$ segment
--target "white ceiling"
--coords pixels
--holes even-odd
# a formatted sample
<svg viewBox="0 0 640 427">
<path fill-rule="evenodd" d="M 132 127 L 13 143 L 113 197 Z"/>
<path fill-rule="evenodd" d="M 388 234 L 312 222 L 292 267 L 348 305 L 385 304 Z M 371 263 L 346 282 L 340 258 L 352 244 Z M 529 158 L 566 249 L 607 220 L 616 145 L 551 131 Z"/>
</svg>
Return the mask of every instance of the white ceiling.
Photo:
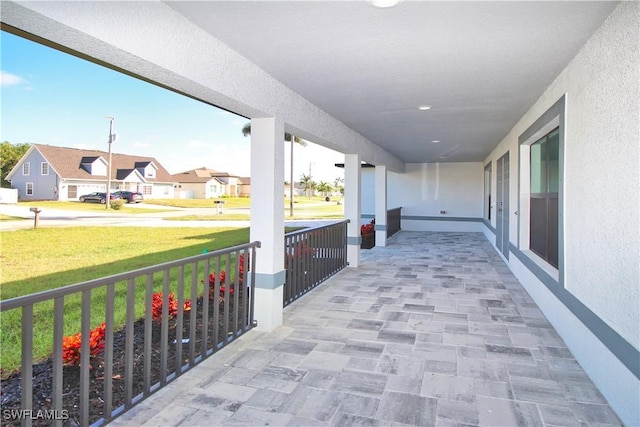
<svg viewBox="0 0 640 427">
<path fill-rule="evenodd" d="M 501 140 L 569 62 L 616 6 L 617 2 L 451 2 L 405 1 L 392 8 L 379 9 L 364 1 L 181 1 L 166 3 L 173 9 L 253 62 L 300 95 L 405 162 L 482 161 Z M 419 111 L 416 107 L 424 104 L 433 105 L 430 111 Z"/>
</svg>

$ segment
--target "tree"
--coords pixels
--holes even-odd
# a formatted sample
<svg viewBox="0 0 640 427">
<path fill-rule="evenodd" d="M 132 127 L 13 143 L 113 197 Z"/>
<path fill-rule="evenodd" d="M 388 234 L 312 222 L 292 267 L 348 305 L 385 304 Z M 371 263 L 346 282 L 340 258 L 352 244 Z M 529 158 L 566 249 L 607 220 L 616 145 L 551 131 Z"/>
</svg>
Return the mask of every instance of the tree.
<svg viewBox="0 0 640 427">
<path fill-rule="evenodd" d="M 305 141 L 296 136 L 292 136 L 290 133 L 285 133 L 284 137 L 285 141 L 291 142 L 290 155 L 290 182 L 293 183 L 293 151 L 294 143 L 299 144 L 304 147 L 308 145 Z M 293 217 L 294 213 L 293 202 L 294 204 L 294 185 L 290 185 L 290 216 Z M 242 129 L 243 136 L 247 136 L 251 135 L 251 123 L 246 123 Z"/>
<path fill-rule="evenodd" d="M 344 187 L 342 184 L 344 183 L 344 179 L 339 177 L 334 180 L 334 189 L 338 191 L 343 195 L 344 195 Z"/>
<path fill-rule="evenodd" d="M 315 183 L 312 181 L 312 177 L 310 175 L 302 174 L 300 181 L 300 183 L 304 188 L 304 190 L 308 197 L 310 197 L 310 194 L 308 190 L 312 189 L 315 187 Z"/>
<path fill-rule="evenodd" d="M 4 188 L 11 188 L 11 184 L 7 181 L 5 181 L 6 175 L 14 168 L 17 163 L 27 151 L 31 145 L 27 143 L 17 144 L 13 144 L 7 141 L 5 141 L 0 144 L 0 166 L 1 186 Z"/>
<path fill-rule="evenodd" d="M 317 184 L 316 188 L 322 195 L 326 197 L 327 196 L 331 193 L 333 189 L 332 185 L 326 182 L 322 181 L 321 181 Z"/>
</svg>

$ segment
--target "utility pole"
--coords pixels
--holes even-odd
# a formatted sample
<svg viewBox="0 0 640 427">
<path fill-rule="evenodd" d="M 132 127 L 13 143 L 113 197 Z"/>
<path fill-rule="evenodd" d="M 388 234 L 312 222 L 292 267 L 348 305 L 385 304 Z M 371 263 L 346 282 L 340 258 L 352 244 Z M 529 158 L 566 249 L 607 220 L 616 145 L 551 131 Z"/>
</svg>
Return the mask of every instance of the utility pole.
<svg viewBox="0 0 640 427">
<path fill-rule="evenodd" d="M 291 148 L 290 157 L 290 212 L 290 217 L 293 217 L 294 213 L 294 185 L 293 161 L 294 149 L 294 140 L 295 136 L 291 135 L 291 145 L 290 150 Z"/>
<path fill-rule="evenodd" d="M 311 172 L 312 163 L 314 162 L 309 162 L 309 183 L 307 193 L 308 198 L 312 197 L 311 196 L 311 193 L 313 189 L 314 188 L 311 188 L 311 182 L 312 177 Z"/>
<path fill-rule="evenodd" d="M 105 204 L 107 211 L 110 207 L 110 194 L 111 196 L 110 187 L 111 182 L 112 148 L 112 143 L 115 139 L 115 135 L 113 133 L 113 122 L 115 118 L 111 116 L 106 116 L 110 121 L 109 133 L 108 148 L 108 157 L 107 176 L 108 176 L 107 180 L 106 195 Z"/>
</svg>

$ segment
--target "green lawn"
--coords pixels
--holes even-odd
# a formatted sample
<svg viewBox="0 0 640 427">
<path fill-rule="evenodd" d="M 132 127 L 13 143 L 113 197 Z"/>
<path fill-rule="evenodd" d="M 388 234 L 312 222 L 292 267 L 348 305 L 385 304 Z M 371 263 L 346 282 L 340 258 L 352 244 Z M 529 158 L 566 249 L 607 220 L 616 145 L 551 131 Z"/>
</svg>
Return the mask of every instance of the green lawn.
<svg viewBox="0 0 640 427">
<path fill-rule="evenodd" d="M 210 251 L 248 242 L 250 229 L 200 229 L 196 228 L 102 227 L 54 227 L 12 231 L 2 234 L 2 252 L 0 262 L 2 271 L 1 300 L 80 282 L 199 254 L 205 249 Z"/>
<path fill-rule="evenodd" d="M 124 227 L 120 228 L 102 227 L 70 227 L 66 228 L 45 228 L 13 231 L 2 235 L 2 252 L 0 258 L 0 265 L 2 272 L 1 298 L 6 299 L 94 279 L 200 254 L 205 250 L 212 251 L 248 242 L 250 229 L 222 229 L 170 228 Z M 2 350 L 0 367 L 3 377 L 20 366 L 20 309 L 2 313 L 0 320 L 1 329 L 0 346 Z M 34 359 L 40 360 L 50 356 L 52 345 L 52 323 L 53 302 L 38 303 L 34 308 Z M 65 336 L 80 331 L 80 295 L 65 297 Z M 92 291 L 92 328 L 104 320 L 104 289 Z M 124 300 L 126 284 L 117 284 L 115 321 L 117 326 L 124 323 Z M 144 313 L 144 284 L 140 282 L 136 296 L 136 317 L 142 317 Z M 154 277 L 154 291 L 161 290 L 162 277 Z M 172 272 L 171 287 L 175 291 L 176 274 Z M 190 274 L 190 268 L 186 268 L 185 274 Z"/>
<path fill-rule="evenodd" d="M 221 228 L 216 230 L 196 228 L 98 227 L 65 227 L 22 230 L 3 233 L 0 257 L 0 268 L 2 272 L 2 284 L 0 288 L 0 299 L 4 300 L 45 290 L 52 289 L 196 255 L 245 243 L 249 242 L 249 228 Z M 0 320 L 0 345 L 1 351 L 0 374 L 3 378 L 20 366 L 21 332 L 20 309 L 2 313 Z M 34 305 L 34 360 L 44 360 L 52 353 L 53 301 Z M 80 294 L 65 297 L 64 335 L 72 335 L 80 330 Z M 104 321 L 105 292 L 103 287 L 92 292 L 91 328 Z M 115 321 L 116 329 L 124 324 L 126 283 L 117 283 L 116 288 Z M 144 277 L 136 283 L 136 303 L 135 314 L 138 319 L 144 315 Z M 170 276 L 170 289 L 175 292 L 177 285 L 177 272 L 173 269 Z M 162 275 L 154 275 L 154 293 L 162 289 Z M 233 272 L 235 260 L 232 256 L 228 270 Z M 186 266 L 185 277 L 190 277 L 192 267 Z M 202 265 L 197 273 L 200 279 L 204 278 Z M 285 232 L 294 232 L 297 228 L 286 227 Z M 198 283 L 198 294 L 202 293 L 203 285 Z M 188 292 L 187 298 L 197 298 Z M 221 265 L 221 270 L 226 269 L 227 265 Z"/>
<path fill-rule="evenodd" d="M 164 220 L 175 221 L 246 221 L 250 220 L 250 214 L 229 214 L 221 213 L 223 214 L 205 215 L 187 215 L 175 217 L 170 217 L 164 218 Z"/>
<path fill-rule="evenodd" d="M 155 199 L 146 201 L 150 204 L 172 207 L 187 208 L 212 208 L 216 207 L 213 199 Z M 341 205 L 337 205 L 337 201 L 342 201 L 342 197 L 332 197 L 330 202 L 325 202 L 325 198 L 321 196 L 315 196 L 311 197 L 303 196 L 294 197 L 294 211 L 299 208 L 304 209 L 311 206 L 317 206 L 321 204 L 331 205 L 341 207 Z M 244 197 L 235 198 L 231 197 L 227 198 L 215 199 L 224 201 L 223 209 L 242 208 L 250 208 L 250 198 Z M 289 205 L 289 197 L 283 197 L 283 207 L 288 209 Z"/>
<path fill-rule="evenodd" d="M 146 201 L 150 204 L 172 207 L 187 208 L 215 208 L 214 200 L 220 200 L 224 201 L 224 208 L 250 208 L 250 198 L 242 197 L 236 198 L 206 199 L 156 199 Z"/>
<path fill-rule="evenodd" d="M 111 209 L 107 210 L 104 205 L 98 203 L 94 203 L 74 201 L 35 201 L 31 202 L 20 202 L 19 205 L 22 206 L 37 207 L 41 209 L 47 209 L 76 210 L 94 212 L 124 213 L 131 214 L 144 214 L 154 212 L 165 212 L 172 211 L 172 209 L 135 208 L 134 205 L 124 204 L 119 210 Z"/>
</svg>

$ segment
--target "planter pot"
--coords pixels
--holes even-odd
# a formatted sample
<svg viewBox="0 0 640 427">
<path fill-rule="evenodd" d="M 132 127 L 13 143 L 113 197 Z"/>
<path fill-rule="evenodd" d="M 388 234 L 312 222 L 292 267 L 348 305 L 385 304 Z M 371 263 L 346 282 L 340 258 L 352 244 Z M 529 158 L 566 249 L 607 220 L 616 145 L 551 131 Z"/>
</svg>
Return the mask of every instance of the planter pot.
<svg viewBox="0 0 640 427">
<path fill-rule="evenodd" d="M 374 247 L 375 245 L 375 234 L 371 233 L 372 234 L 368 234 L 362 235 L 361 249 L 370 249 Z"/>
</svg>

